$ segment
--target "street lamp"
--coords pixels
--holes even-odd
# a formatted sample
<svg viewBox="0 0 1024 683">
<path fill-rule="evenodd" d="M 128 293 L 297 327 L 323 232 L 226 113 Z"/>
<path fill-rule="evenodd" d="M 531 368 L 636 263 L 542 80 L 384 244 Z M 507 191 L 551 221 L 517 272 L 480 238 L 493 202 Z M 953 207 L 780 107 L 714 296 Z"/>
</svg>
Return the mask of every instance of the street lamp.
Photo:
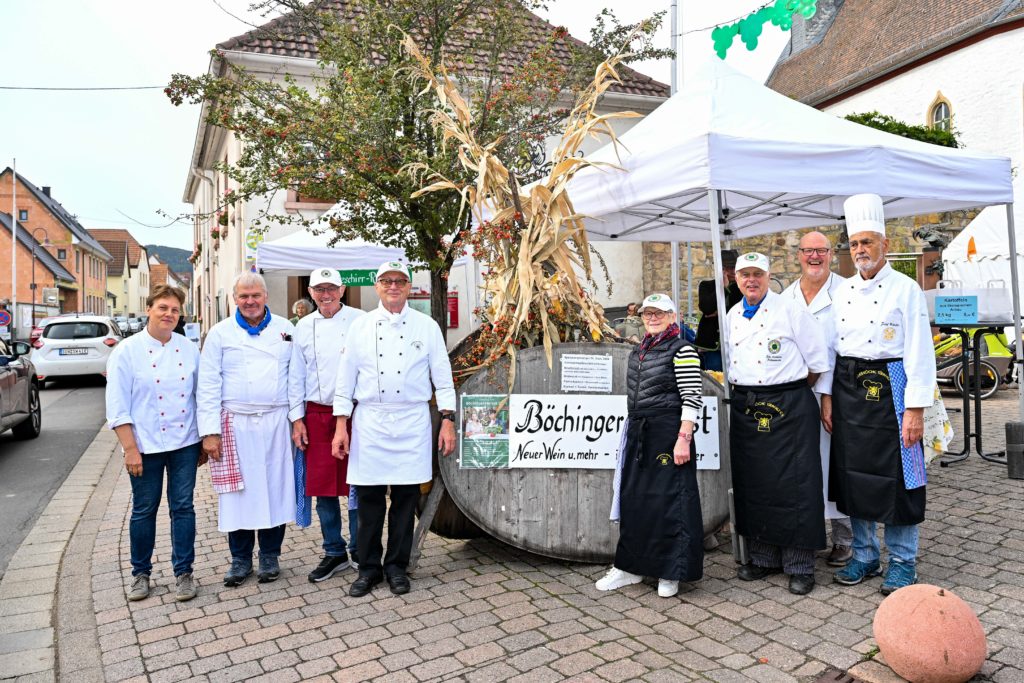
<svg viewBox="0 0 1024 683">
<path fill-rule="evenodd" d="M 36 293 L 37 286 L 35 279 L 36 249 L 40 244 L 36 232 L 43 232 L 43 240 L 41 246 L 49 246 L 48 235 L 44 229 L 38 227 L 32 230 L 33 243 L 32 250 L 32 280 L 30 286 L 32 293 L 31 314 L 30 329 L 35 327 L 36 322 L 35 315 Z"/>
</svg>

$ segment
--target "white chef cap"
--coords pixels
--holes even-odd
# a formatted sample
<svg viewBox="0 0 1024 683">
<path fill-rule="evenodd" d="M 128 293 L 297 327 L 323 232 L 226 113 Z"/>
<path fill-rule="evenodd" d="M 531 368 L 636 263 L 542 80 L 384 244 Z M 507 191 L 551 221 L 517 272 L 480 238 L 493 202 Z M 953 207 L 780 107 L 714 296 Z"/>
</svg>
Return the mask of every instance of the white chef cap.
<svg viewBox="0 0 1024 683">
<path fill-rule="evenodd" d="M 844 203 L 844 209 L 847 232 L 849 236 L 862 232 L 868 231 L 877 233 L 885 237 L 885 220 L 882 201 L 881 197 L 876 194 L 867 193 L 850 196 Z"/>
</svg>

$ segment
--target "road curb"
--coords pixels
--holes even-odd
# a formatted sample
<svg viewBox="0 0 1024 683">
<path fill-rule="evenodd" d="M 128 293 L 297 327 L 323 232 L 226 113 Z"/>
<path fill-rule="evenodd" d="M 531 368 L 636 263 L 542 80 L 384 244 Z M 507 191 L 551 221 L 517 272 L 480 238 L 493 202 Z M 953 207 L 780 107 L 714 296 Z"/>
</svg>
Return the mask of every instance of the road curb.
<svg viewBox="0 0 1024 683">
<path fill-rule="evenodd" d="M 110 461 L 117 444 L 115 433 L 103 428 L 90 444 L 44 510 L 12 558 L 0 584 L 0 678 L 30 681 L 56 681 L 55 601 L 65 553 L 89 503 Z"/>
</svg>

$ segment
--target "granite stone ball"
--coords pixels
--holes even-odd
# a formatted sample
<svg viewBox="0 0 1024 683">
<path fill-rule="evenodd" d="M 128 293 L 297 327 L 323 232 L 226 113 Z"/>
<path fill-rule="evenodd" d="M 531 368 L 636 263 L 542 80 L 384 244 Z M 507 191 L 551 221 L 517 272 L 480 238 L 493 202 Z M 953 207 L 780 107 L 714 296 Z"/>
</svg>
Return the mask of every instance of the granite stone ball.
<svg viewBox="0 0 1024 683">
<path fill-rule="evenodd" d="M 884 599 L 875 614 L 873 625 L 874 636 L 884 660 L 894 672 L 913 683 L 962 683 L 972 678 L 981 668 L 987 656 L 986 636 L 978 618 L 968 604 L 948 590 L 933 585 L 917 584 L 899 589 Z"/>
</svg>

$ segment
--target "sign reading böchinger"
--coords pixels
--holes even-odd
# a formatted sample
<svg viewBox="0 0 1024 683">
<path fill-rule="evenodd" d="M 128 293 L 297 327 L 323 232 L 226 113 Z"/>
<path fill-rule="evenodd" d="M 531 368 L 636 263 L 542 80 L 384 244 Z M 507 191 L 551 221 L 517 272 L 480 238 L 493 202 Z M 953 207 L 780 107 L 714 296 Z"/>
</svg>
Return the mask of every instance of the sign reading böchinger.
<svg viewBox="0 0 1024 683">
<path fill-rule="evenodd" d="M 627 411 L 626 397 L 622 395 L 531 395 L 511 394 L 509 406 L 509 468 L 561 468 L 614 469 L 621 431 L 625 423 Z"/>
</svg>

